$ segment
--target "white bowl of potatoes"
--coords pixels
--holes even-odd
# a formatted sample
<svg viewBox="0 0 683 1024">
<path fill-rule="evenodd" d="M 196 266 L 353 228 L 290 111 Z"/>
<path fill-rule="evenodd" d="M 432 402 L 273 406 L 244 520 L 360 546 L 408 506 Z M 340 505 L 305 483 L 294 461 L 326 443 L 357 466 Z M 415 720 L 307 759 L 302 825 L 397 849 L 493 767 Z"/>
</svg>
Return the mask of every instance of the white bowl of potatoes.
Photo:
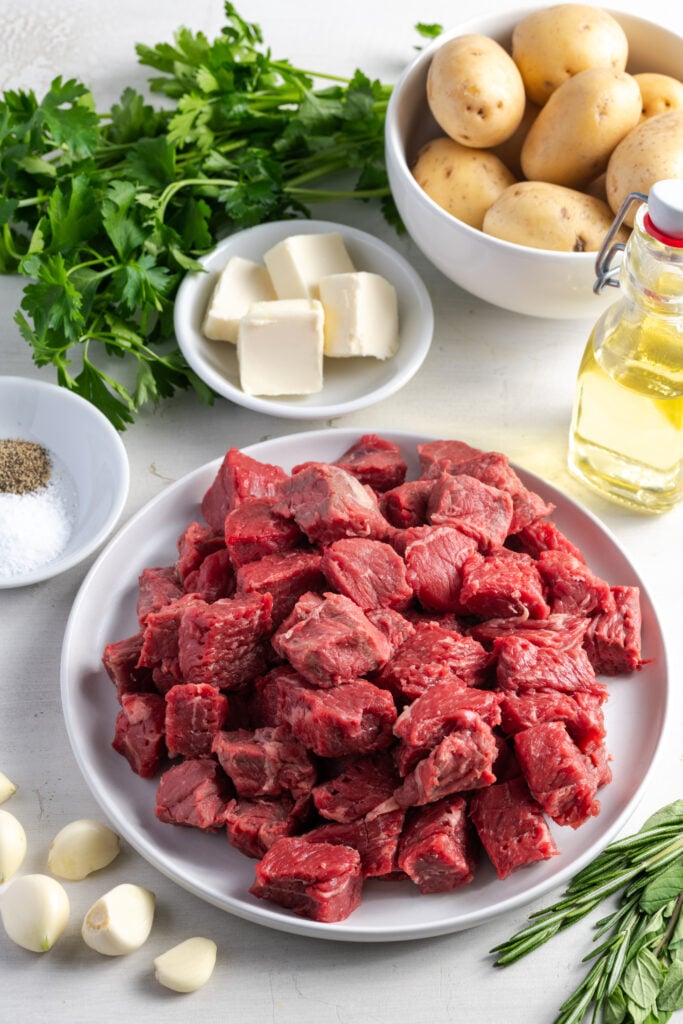
<svg viewBox="0 0 683 1024">
<path fill-rule="evenodd" d="M 594 293 L 596 253 L 624 197 L 633 190 L 646 194 L 656 179 L 683 177 L 683 37 L 641 18 L 583 4 L 562 4 L 516 10 L 474 19 L 442 33 L 425 47 L 399 78 L 390 100 L 386 122 L 386 161 L 393 195 L 408 232 L 427 258 L 452 281 L 477 297 L 514 312 L 548 318 L 596 318 L 615 297 L 612 288 Z"/>
</svg>

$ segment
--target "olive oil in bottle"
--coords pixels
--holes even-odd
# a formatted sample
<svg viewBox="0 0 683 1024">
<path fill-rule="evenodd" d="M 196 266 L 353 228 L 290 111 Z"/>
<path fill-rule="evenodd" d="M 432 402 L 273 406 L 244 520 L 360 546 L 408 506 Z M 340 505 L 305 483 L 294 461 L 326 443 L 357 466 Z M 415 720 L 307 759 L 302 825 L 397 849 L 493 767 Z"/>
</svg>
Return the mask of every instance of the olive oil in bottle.
<svg viewBox="0 0 683 1024">
<path fill-rule="evenodd" d="M 649 208 L 644 203 L 638 208 L 632 233 L 625 250 L 620 275 L 622 298 L 604 313 L 591 333 L 579 370 L 569 442 L 569 469 L 576 477 L 607 496 L 638 509 L 662 513 L 683 500 L 683 181 L 657 183 L 650 191 Z"/>
</svg>

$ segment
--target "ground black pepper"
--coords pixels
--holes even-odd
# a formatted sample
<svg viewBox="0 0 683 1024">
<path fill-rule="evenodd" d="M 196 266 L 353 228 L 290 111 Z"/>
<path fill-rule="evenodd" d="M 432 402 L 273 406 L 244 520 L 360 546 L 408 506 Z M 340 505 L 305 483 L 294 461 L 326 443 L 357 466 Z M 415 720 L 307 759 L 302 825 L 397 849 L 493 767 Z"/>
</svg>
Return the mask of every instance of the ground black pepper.
<svg viewBox="0 0 683 1024">
<path fill-rule="evenodd" d="M 44 487 L 50 479 L 52 466 L 49 452 L 39 443 L 16 438 L 0 439 L 0 493 L 26 494 Z"/>
</svg>

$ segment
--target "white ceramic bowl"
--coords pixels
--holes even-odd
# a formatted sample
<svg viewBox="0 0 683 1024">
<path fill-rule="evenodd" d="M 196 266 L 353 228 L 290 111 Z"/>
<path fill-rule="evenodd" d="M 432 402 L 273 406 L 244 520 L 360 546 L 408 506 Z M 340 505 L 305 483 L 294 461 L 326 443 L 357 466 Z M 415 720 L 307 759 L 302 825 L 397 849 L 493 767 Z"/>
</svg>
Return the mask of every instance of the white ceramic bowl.
<svg viewBox="0 0 683 1024">
<path fill-rule="evenodd" d="M 395 249 L 370 234 L 341 224 L 312 220 L 288 220 L 263 224 L 231 235 L 200 261 L 207 272 L 192 272 L 185 277 L 176 296 L 174 319 L 177 341 L 189 365 L 216 393 L 238 404 L 269 415 L 306 420 L 331 418 L 366 407 L 396 392 L 418 371 L 429 349 L 433 332 L 433 310 L 427 290 L 416 272 Z M 217 276 L 232 255 L 237 255 L 261 262 L 266 251 L 289 235 L 334 232 L 341 234 L 355 268 L 383 275 L 397 289 L 399 320 L 399 351 L 391 359 L 358 358 L 324 359 L 323 390 L 319 394 L 270 398 L 246 394 L 240 386 L 236 346 L 230 342 L 210 341 L 202 335 L 201 326 L 207 304 Z"/>
<path fill-rule="evenodd" d="M 592 290 L 595 279 L 595 253 L 562 253 L 529 248 L 494 238 L 456 219 L 431 200 L 414 179 L 410 167 L 421 145 L 442 133 L 430 113 L 426 97 L 426 76 L 434 52 L 448 39 L 471 32 L 490 36 L 509 49 L 513 26 L 534 7 L 472 19 L 442 34 L 424 49 L 404 71 L 393 90 L 386 116 L 386 159 L 389 179 L 396 204 L 410 235 L 428 259 L 451 280 L 479 298 L 518 313 L 555 318 L 596 318 L 616 297 L 611 287 L 596 297 Z M 624 29 L 629 41 L 629 72 L 656 71 L 679 77 L 683 66 L 683 37 L 650 22 L 611 10 Z"/>
<path fill-rule="evenodd" d="M 0 563 L 0 588 L 20 587 L 50 578 L 76 565 L 97 549 L 109 535 L 121 515 L 129 487 L 129 464 L 121 438 L 105 416 L 90 403 L 64 388 L 47 382 L 11 376 L 0 376 L 0 439 L 20 439 L 39 443 L 49 451 L 53 466 L 53 482 L 58 481 L 60 503 L 69 514 L 62 519 L 71 525 L 68 538 L 57 556 L 19 572 L 15 566 L 11 572 Z M 24 561 L 36 563 L 35 557 Z M 4 496 L 0 494 L 0 511 Z"/>
</svg>

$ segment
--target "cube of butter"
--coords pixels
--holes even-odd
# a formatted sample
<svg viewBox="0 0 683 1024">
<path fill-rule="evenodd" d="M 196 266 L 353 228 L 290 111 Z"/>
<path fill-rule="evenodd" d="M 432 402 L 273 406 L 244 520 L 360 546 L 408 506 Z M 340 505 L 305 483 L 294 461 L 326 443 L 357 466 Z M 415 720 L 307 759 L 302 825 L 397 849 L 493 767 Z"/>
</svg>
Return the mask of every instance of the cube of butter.
<svg viewBox="0 0 683 1024">
<path fill-rule="evenodd" d="M 324 312 L 324 355 L 333 357 L 371 356 L 382 360 L 393 356 L 398 351 L 399 337 L 399 326 L 397 294 L 393 285 L 380 275 L 368 272 L 354 272 L 324 277 L 320 282 L 320 298 Z"/>
<path fill-rule="evenodd" d="M 271 277 L 277 298 L 282 299 L 306 298 L 319 299 L 319 282 L 321 278 L 333 274 L 351 272 L 355 269 L 341 235 L 335 232 L 293 235 L 282 240 L 265 253 L 264 260 Z"/>
<path fill-rule="evenodd" d="M 318 300 L 290 299 L 254 303 L 239 324 L 237 348 L 241 387 L 247 394 L 273 396 L 278 395 L 300 395 L 320 392 L 323 384 L 323 306 Z"/>
<path fill-rule="evenodd" d="M 240 319 L 254 302 L 276 299 L 275 292 L 266 267 L 251 260 L 238 256 L 232 256 L 220 274 L 209 301 L 202 326 L 202 332 L 208 339 L 227 341 L 236 343 Z"/>
</svg>

